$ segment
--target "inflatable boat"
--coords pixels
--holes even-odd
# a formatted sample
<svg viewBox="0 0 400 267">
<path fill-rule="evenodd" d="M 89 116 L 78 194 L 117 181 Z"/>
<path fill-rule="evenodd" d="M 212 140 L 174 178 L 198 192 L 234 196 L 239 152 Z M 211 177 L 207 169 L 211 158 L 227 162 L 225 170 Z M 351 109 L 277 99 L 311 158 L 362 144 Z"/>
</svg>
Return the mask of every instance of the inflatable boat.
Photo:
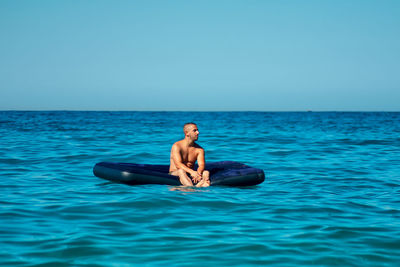
<svg viewBox="0 0 400 267">
<path fill-rule="evenodd" d="M 93 171 L 95 176 L 114 182 L 132 185 L 151 184 L 176 185 L 181 185 L 178 177 L 169 174 L 169 165 L 160 165 L 142 164 L 126 163 L 100 162 L 95 165 Z M 251 167 L 241 163 L 232 161 L 223 161 L 221 162 L 207 163 L 205 169 L 210 172 L 210 182 L 212 186 L 216 185 L 233 186 L 250 186 L 262 183 L 266 179 L 263 170 Z"/>
</svg>

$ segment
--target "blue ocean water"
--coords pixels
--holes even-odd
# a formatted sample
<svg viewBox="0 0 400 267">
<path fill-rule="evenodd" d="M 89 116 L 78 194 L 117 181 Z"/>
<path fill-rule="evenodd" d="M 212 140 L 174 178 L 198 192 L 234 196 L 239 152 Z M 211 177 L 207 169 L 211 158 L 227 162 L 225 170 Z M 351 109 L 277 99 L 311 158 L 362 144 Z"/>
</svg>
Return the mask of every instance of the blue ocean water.
<svg viewBox="0 0 400 267">
<path fill-rule="evenodd" d="M 2 266 L 130 266 L 134 265 L 211 266 L 399 266 L 400 260 L 400 113 L 280 112 L 29 112 L 5 111 L 0 113 L 0 261 Z M 161 185 L 130 186 L 108 182 L 93 176 L 92 169 L 95 163 L 102 161 L 167 164 L 172 143 L 182 138 L 182 124 L 191 121 L 197 122 L 200 132 L 199 144 L 206 149 L 206 161 L 235 160 L 263 169 L 267 180 L 259 186 L 237 188 L 233 187 L 183 188 Z"/>
</svg>

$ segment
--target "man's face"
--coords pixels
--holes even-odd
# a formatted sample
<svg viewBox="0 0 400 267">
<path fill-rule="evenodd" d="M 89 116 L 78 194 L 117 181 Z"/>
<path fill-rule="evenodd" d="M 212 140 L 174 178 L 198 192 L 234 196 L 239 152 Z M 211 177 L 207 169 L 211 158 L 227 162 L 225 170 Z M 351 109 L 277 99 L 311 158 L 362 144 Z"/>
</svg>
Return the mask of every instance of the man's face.
<svg viewBox="0 0 400 267">
<path fill-rule="evenodd" d="M 198 138 L 199 133 L 198 129 L 196 125 L 189 125 L 188 130 L 186 134 L 188 136 L 193 140 L 195 141 L 199 139 Z"/>
</svg>

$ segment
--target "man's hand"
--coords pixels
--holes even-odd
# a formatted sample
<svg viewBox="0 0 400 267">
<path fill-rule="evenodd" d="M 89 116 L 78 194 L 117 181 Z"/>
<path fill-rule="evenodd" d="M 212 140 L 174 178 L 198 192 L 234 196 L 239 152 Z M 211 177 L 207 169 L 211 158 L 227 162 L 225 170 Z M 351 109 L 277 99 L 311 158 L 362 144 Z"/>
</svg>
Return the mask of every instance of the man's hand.
<svg viewBox="0 0 400 267">
<path fill-rule="evenodd" d="M 202 175 L 201 175 L 197 172 L 196 171 L 192 171 L 191 173 L 190 171 L 191 178 L 192 176 L 193 181 L 197 183 L 198 182 L 202 179 Z"/>
</svg>

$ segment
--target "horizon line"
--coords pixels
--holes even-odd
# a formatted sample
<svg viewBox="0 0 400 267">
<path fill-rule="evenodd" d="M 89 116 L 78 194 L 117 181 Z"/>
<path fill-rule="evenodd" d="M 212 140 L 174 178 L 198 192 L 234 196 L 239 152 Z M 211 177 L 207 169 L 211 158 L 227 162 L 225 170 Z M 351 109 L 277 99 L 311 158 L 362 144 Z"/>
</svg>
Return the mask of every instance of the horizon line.
<svg viewBox="0 0 400 267">
<path fill-rule="evenodd" d="M 400 110 L 310 110 L 252 110 L 111 110 L 95 109 L 91 110 L 77 109 L 0 109 L 0 112 L 239 112 L 244 112 L 242 113 L 251 112 L 305 112 L 303 113 L 324 112 L 366 112 L 400 112 Z"/>
</svg>

